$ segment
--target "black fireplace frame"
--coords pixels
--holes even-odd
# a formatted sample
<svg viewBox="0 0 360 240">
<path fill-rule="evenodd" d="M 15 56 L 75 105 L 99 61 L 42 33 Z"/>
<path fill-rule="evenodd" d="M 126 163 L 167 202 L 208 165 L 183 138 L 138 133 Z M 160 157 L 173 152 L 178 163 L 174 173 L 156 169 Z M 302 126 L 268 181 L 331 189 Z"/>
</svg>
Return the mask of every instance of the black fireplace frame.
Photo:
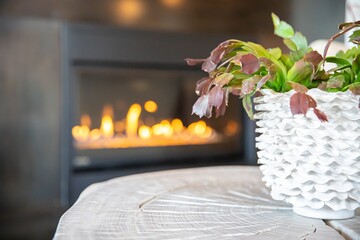
<svg viewBox="0 0 360 240">
<path fill-rule="evenodd" d="M 218 43 L 235 36 L 215 34 L 201 34 L 170 32 L 162 32 L 128 29 L 97 25 L 65 24 L 60 31 L 62 60 L 61 69 L 62 74 L 61 129 L 61 201 L 63 206 L 68 206 L 75 201 L 80 191 L 85 187 L 87 182 L 101 181 L 112 177 L 147 171 L 153 171 L 173 168 L 197 166 L 186 164 L 152 166 L 146 169 L 126 168 L 120 173 L 116 170 L 105 173 L 93 172 L 88 169 L 88 173 L 81 173 L 82 169 L 75 169 L 72 163 L 75 152 L 72 141 L 71 130 L 73 122 L 73 105 L 74 83 L 76 76 L 76 69 L 85 67 L 136 68 L 158 69 L 187 71 L 198 71 L 193 68 L 187 67 L 183 59 L 187 57 L 204 58 Z M 248 120 L 246 114 L 242 114 L 242 153 L 240 162 L 232 160 L 222 162 L 221 164 L 256 164 L 254 123 Z M 200 162 L 199 166 L 216 164 L 211 160 Z"/>
</svg>

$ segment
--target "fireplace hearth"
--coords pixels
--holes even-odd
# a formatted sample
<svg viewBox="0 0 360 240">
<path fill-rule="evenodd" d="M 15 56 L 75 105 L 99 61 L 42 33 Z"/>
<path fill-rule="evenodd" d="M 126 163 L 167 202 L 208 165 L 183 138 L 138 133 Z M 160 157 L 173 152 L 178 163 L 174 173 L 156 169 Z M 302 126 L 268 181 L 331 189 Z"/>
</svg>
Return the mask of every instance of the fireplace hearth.
<svg viewBox="0 0 360 240">
<path fill-rule="evenodd" d="M 239 99 L 232 98 L 227 115 L 216 119 L 200 119 L 196 116 L 191 115 L 192 106 L 197 97 L 193 90 L 197 80 L 204 76 L 202 72 L 186 66 L 184 61 L 186 57 L 203 57 L 208 55 L 210 50 L 220 42 L 232 36 L 216 36 L 140 31 L 97 26 L 69 25 L 65 27 L 62 33 L 65 53 L 64 63 L 63 98 L 62 175 L 62 200 L 64 204 L 73 203 L 83 189 L 91 183 L 134 173 L 188 167 L 233 164 L 247 164 L 255 162 L 253 143 L 243 139 L 253 139 L 247 134 L 253 134 L 252 125 L 243 116 Z"/>
</svg>

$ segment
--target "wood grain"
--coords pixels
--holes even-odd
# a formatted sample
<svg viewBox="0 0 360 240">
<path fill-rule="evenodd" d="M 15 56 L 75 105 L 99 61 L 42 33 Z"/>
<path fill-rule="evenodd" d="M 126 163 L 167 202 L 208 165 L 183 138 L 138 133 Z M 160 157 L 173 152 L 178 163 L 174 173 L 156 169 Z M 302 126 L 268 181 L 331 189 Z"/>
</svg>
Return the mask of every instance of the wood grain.
<svg viewBox="0 0 360 240">
<path fill-rule="evenodd" d="M 278 201 L 272 200 L 267 189 L 260 180 L 261 175 L 257 167 L 231 166 L 229 167 L 216 167 L 176 170 L 142 174 L 113 179 L 108 181 L 91 185 L 80 196 L 78 200 L 61 218 L 54 239 L 201 239 L 343 239 L 339 233 L 325 224 L 322 220 L 301 217 L 293 213 L 290 206 Z"/>
</svg>

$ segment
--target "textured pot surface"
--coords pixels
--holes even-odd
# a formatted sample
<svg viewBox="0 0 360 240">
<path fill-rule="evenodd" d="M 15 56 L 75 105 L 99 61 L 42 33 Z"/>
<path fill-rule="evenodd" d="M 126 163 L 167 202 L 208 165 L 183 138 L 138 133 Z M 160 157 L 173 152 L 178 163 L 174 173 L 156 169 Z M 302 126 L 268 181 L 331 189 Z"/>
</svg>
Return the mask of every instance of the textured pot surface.
<svg viewBox="0 0 360 240">
<path fill-rule="evenodd" d="M 290 97 L 295 92 L 275 93 L 270 90 L 263 90 L 264 96 L 255 98 L 255 109 L 259 112 L 255 114 L 258 135 L 257 140 L 258 156 L 261 170 L 263 174 L 263 180 L 271 189 L 271 194 L 274 199 L 286 201 L 294 206 L 294 211 L 302 215 L 314 217 L 314 213 L 308 214 L 301 214 L 311 209 L 318 210 L 319 218 L 337 218 L 322 216 L 322 212 L 337 211 L 345 216 L 340 218 L 348 218 L 356 208 L 360 206 L 360 120 L 359 99 L 350 92 L 327 93 L 317 89 L 310 89 L 307 94 L 313 97 L 318 105 L 318 109 L 324 112 L 328 118 L 329 122 L 321 122 L 310 108 L 306 116 L 300 115 L 292 115 L 290 109 Z"/>
</svg>

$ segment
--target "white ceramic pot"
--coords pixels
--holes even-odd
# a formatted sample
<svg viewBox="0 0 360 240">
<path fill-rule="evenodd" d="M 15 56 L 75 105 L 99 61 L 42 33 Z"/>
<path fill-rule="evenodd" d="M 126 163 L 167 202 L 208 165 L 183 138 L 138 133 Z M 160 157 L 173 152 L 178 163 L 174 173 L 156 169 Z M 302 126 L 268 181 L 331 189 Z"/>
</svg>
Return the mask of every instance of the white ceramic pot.
<svg viewBox="0 0 360 240">
<path fill-rule="evenodd" d="M 284 200 L 293 205 L 294 212 L 304 216 L 325 219 L 341 219 L 353 217 L 356 208 L 360 207 L 360 119 L 359 96 L 354 96 L 351 92 L 327 93 L 318 89 L 310 89 L 307 94 L 313 97 L 318 105 L 318 109 L 324 112 L 328 118 L 329 122 L 321 122 L 310 108 L 306 116 L 300 115 L 293 116 L 290 111 L 290 98 L 294 92 L 276 93 L 270 90 L 262 90 L 264 96 L 255 98 L 255 108 L 257 112 L 255 116 L 259 136 L 256 138 L 258 151 L 258 162 L 263 175 L 263 180 L 270 189 L 272 197 L 277 200 Z"/>
</svg>

